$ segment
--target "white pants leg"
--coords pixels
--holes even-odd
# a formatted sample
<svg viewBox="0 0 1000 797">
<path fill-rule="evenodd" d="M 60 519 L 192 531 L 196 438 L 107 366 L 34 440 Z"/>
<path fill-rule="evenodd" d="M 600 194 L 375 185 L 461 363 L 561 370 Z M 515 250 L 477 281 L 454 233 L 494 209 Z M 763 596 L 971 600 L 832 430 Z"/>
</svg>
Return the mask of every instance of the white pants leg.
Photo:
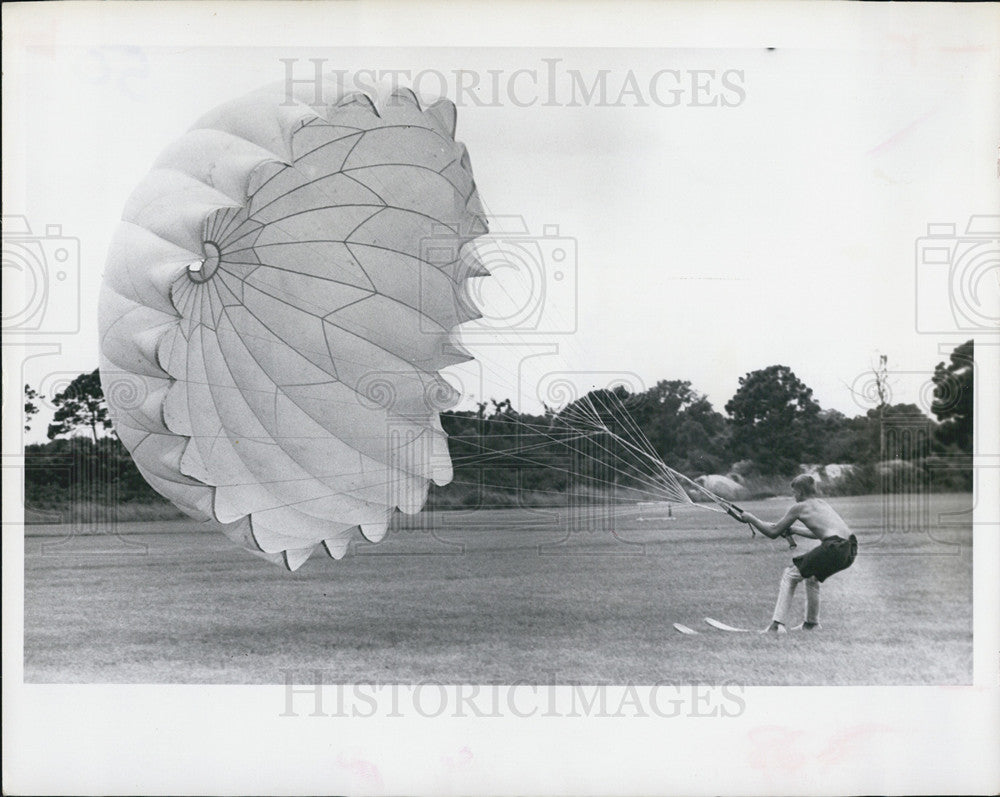
<svg viewBox="0 0 1000 797">
<path fill-rule="evenodd" d="M 811 623 L 819 623 L 820 598 L 820 584 L 815 577 L 811 577 L 805 580 L 806 590 L 806 622 Z"/>
<path fill-rule="evenodd" d="M 795 565 L 789 565 L 783 572 L 779 588 L 778 596 L 773 617 L 774 622 L 787 624 L 787 617 L 796 587 L 804 580 Z"/>
</svg>

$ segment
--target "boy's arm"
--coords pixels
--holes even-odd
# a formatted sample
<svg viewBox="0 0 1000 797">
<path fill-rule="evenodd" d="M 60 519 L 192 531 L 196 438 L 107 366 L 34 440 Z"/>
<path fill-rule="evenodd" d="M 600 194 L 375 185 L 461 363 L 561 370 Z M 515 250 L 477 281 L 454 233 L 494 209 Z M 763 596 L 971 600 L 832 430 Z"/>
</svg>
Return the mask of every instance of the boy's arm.
<svg viewBox="0 0 1000 797">
<path fill-rule="evenodd" d="M 748 523 L 766 536 L 773 539 L 786 535 L 794 522 L 799 519 L 799 504 L 794 504 L 778 522 L 772 523 L 765 522 L 748 512 L 743 512 L 742 517 L 743 521 Z M 811 534 L 807 535 L 800 532 L 794 532 L 804 536 L 812 536 Z"/>
<path fill-rule="evenodd" d="M 803 527 L 795 528 L 789 528 L 785 536 L 795 535 L 813 539 L 820 539 L 817 535 L 803 525 Z M 800 524 L 801 520 L 799 520 Z"/>
</svg>

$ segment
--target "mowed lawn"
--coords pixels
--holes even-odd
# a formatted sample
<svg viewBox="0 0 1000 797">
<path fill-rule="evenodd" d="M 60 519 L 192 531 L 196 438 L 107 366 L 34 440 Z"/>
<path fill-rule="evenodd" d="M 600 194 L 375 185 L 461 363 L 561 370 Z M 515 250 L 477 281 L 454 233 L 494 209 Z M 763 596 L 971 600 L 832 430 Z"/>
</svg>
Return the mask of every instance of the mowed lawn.
<svg viewBox="0 0 1000 797">
<path fill-rule="evenodd" d="M 671 519 L 657 506 L 526 511 L 428 512 L 375 546 L 361 542 L 340 562 L 318 554 L 292 574 L 237 549 L 222 534 L 183 522 L 121 524 L 115 536 L 66 527 L 28 527 L 25 562 L 25 681 L 39 683 L 283 683 L 289 670 L 300 683 L 308 671 L 321 670 L 325 682 L 550 683 L 738 683 L 746 685 L 899 684 L 963 684 L 972 679 L 972 574 L 971 495 L 938 495 L 926 497 L 831 499 L 860 537 L 860 556 L 852 568 L 822 585 L 822 630 L 776 637 L 718 632 L 702 622 L 707 615 L 736 626 L 762 629 L 770 618 L 781 570 L 791 559 L 786 542 L 750 537 L 747 526 L 694 507 L 675 508 Z M 788 498 L 747 503 L 757 514 L 776 519 L 788 504 Z M 685 637 L 671 627 L 681 622 L 702 633 Z M 796 623 L 802 618 L 804 594 L 796 596 Z M 800 541 L 799 553 L 814 543 Z"/>
</svg>

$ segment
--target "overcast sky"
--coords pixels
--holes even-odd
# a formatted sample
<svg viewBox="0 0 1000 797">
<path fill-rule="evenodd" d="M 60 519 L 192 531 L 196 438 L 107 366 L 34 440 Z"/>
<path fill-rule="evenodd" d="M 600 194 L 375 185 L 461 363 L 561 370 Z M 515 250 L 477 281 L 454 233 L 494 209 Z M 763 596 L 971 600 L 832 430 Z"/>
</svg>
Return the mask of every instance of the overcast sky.
<svg viewBox="0 0 1000 797">
<path fill-rule="evenodd" d="M 787 35 L 724 47 L 620 47 L 610 33 L 605 46 L 465 47 L 166 46 L 148 29 L 115 38 L 113 26 L 56 27 L 41 42 L 5 59 L 4 214 L 23 214 L 39 239 L 52 224 L 79 241 L 80 262 L 69 261 L 67 279 L 52 284 L 41 328 L 57 332 L 29 339 L 60 346 L 24 363 L 24 378 L 47 393 L 98 363 L 96 305 L 105 253 L 126 198 L 162 149 L 217 103 L 285 77 L 289 58 L 296 79 L 311 77 L 313 58 L 373 83 L 368 71 L 408 70 L 426 98 L 443 92 L 459 103 L 457 137 L 467 143 L 484 205 L 501 220 L 483 246 L 497 276 L 476 289 L 490 324 L 467 335 L 480 363 L 454 374 L 468 399 L 510 396 L 527 411 L 567 395 L 557 387 L 566 373 L 579 390 L 621 379 L 637 389 L 661 379 L 688 379 L 721 410 L 746 372 L 780 362 L 791 367 L 823 405 L 854 415 L 867 409 L 849 390 L 880 351 L 897 375 L 893 400 L 915 402 L 941 354 L 968 337 L 949 319 L 947 269 L 927 270 L 914 257 L 928 223 L 955 223 L 961 238 L 971 214 L 996 214 L 999 127 L 995 39 L 979 14 L 948 35 L 917 14 L 908 26 L 877 14 L 859 36 L 812 33 L 806 45 Z M 538 273 L 503 266 L 501 252 L 527 252 Z M 937 296 L 926 316 L 927 334 L 917 330 L 919 297 Z M 514 315 L 523 331 L 514 336 L 497 317 Z M 5 317 L 16 311 L 5 297 Z"/>
</svg>

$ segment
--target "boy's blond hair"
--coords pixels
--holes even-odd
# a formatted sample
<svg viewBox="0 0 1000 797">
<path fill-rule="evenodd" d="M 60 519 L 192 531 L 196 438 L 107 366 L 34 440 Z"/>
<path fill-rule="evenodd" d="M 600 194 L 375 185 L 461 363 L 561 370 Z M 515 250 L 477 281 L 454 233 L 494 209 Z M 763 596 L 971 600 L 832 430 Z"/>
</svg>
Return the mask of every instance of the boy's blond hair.
<svg viewBox="0 0 1000 797">
<path fill-rule="evenodd" d="M 793 479 L 791 483 L 792 489 L 806 496 L 813 496 L 817 495 L 815 479 L 810 474 L 800 474 Z"/>
</svg>

